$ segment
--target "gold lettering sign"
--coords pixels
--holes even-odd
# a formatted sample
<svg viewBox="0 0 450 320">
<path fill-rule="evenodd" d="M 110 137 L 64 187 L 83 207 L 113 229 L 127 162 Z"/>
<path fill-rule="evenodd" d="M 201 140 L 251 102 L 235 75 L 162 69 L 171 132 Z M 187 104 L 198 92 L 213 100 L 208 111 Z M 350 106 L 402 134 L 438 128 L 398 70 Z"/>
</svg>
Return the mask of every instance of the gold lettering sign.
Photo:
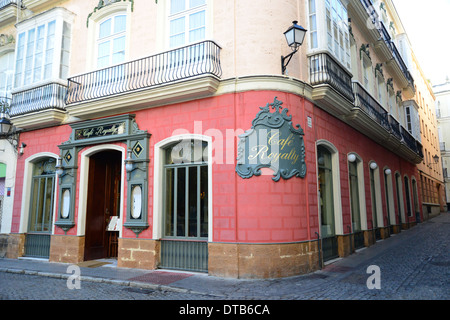
<svg viewBox="0 0 450 320">
<path fill-rule="evenodd" d="M 119 135 L 125 133 L 125 124 L 124 122 L 118 123 L 99 126 L 79 129 L 75 130 L 75 140 L 81 140 L 94 138 L 115 135 Z"/>
</svg>

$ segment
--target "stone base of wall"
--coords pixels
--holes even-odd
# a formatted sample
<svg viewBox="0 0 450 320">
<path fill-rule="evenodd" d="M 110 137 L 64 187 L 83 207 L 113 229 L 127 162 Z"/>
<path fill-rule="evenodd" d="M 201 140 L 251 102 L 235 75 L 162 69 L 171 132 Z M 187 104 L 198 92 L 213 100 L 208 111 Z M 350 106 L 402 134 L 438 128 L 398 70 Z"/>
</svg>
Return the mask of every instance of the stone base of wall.
<svg viewBox="0 0 450 320">
<path fill-rule="evenodd" d="M 156 240 L 146 239 L 131 239 L 119 238 L 118 247 L 118 267 L 133 268 L 143 269 L 147 269 L 151 270 L 156 269 L 159 263 L 160 251 L 160 242 Z"/>
<path fill-rule="evenodd" d="M 339 257 L 344 257 L 349 256 L 352 252 L 352 247 L 354 246 L 352 242 L 353 240 L 351 235 L 339 235 L 337 236 L 338 246 L 338 253 Z"/>
<path fill-rule="evenodd" d="M 305 242 L 303 243 L 277 244 L 245 244 L 209 243 L 208 248 L 208 270 L 210 275 L 223 277 L 247 279 L 252 278 L 273 278 L 286 277 L 308 273 L 319 269 L 319 262 L 317 246 L 317 242 Z"/>
<path fill-rule="evenodd" d="M 0 258 L 16 259 L 24 255 L 25 234 L 2 234 L 0 237 Z"/>
<path fill-rule="evenodd" d="M 49 261 L 54 262 L 68 263 L 75 264 L 84 261 L 84 251 L 85 237 L 60 235 L 52 235 L 51 238 L 50 252 Z"/>
<path fill-rule="evenodd" d="M 401 231 L 401 226 L 399 225 L 393 225 L 393 233 L 396 234 L 400 233 Z"/>
<path fill-rule="evenodd" d="M 365 230 L 364 233 L 364 243 L 365 247 L 368 247 L 374 244 L 376 240 L 375 239 L 375 234 L 373 230 Z"/>
<path fill-rule="evenodd" d="M 389 227 L 382 227 L 381 229 L 380 227 L 380 231 L 381 237 L 382 239 L 386 239 L 390 237 L 390 232 Z"/>
</svg>

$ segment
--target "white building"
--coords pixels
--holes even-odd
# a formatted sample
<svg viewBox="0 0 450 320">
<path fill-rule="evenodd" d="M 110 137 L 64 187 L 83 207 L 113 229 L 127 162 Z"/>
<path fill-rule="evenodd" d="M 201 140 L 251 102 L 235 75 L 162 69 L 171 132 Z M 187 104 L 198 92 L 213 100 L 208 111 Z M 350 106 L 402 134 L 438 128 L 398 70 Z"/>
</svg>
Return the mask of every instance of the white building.
<svg viewBox="0 0 450 320">
<path fill-rule="evenodd" d="M 450 203 L 450 179 L 449 175 L 450 159 L 450 80 L 448 76 L 444 83 L 433 86 L 433 90 L 435 94 L 436 100 L 436 111 L 438 126 L 438 131 L 440 148 L 443 167 L 443 172 L 445 181 L 446 193 L 446 201 L 448 206 Z"/>
</svg>

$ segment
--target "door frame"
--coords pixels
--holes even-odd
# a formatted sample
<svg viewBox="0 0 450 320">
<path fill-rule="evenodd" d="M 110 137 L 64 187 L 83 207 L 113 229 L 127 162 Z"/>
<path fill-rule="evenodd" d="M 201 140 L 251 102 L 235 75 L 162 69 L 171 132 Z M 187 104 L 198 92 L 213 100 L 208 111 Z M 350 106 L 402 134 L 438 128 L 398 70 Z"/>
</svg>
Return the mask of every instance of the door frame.
<svg viewBox="0 0 450 320">
<path fill-rule="evenodd" d="M 89 172 L 89 166 L 90 156 L 103 151 L 113 150 L 121 152 L 122 158 L 122 165 L 126 158 L 126 143 L 118 143 L 116 144 L 107 144 L 88 147 L 81 151 L 80 160 L 80 175 L 78 208 L 77 229 L 77 236 L 86 236 L 86 223 L 87 205 Z M 122 166 L 121 175 L 121 181 L 120 190 L 121 194 L 120 201 L 120 218 L 118 223 L 119 233 L 119 237 L 122 237 L 122 228 L 125 211 L 124 210 L 124 195 L 126 191 L 125 186 L 125 171 Z"/>
</svg>

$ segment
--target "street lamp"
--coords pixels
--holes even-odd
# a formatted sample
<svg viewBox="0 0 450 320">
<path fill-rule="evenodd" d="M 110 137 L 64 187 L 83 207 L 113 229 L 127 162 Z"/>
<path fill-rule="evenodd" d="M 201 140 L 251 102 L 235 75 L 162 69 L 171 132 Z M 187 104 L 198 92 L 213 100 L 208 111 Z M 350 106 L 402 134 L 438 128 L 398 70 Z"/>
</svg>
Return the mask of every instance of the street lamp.
<svg viewBox="0 0 450 320">
<path fill-rule="evenodd" d="M 303 26 L 297 25 L 298 21 L 293 21 L 293 25 L 289 27 L 287 31 L 284 32 L 285 37 L 288 45 L 291 48 L 292 52 L 288 55 L 286 57 L 282 56 L 281 58 L 282 68 L 282 74 L 285 75 L 286 68 L 290 61 L 293 55 L 297 52 L 299 48 L 302 44 L 307 30 L 302 27 Z"/>
<path fill-rule="evenodd" d="M 10 107 L 8 102 L 9 98 L 3 98 L 3 96 L 0 100 L 0 139 L 6 139 L 13 146 L 15 151 L 17 151 L 18 141 L 18 136 L 19 132 L 15 126 L 11 123 L 9 113 Z"/>
<path fill-rule="evenodd" d="M 434 157 L 433 155 L 433 159 L 435 163 L 438 163 L 439 159 L 439 155 L 438 157 L 437 153 Z"/>
</svg>

